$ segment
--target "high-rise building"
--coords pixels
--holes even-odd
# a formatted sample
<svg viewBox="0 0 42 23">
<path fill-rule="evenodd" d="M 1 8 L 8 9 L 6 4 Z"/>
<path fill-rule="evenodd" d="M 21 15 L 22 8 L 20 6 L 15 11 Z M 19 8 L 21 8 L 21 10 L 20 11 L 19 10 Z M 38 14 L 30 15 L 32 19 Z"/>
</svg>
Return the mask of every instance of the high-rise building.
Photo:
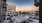
<svg viewBox="0 0 42 23">
<path fill-rule="evenodd" d="M 6 0 L 0 0 L 0 23 L 3 21 L 3 13 L 4 15 L 6 12 Z M 4 12 L 5 12 L 5 13 L 4 13 Z"/>
<path fill-rule="evenodd" d="M 12 13 L 16 12 L 16 5 L 14 4 L 8 4 L 7 7 L 7 13 L 11 14 Z"/>
</svg>

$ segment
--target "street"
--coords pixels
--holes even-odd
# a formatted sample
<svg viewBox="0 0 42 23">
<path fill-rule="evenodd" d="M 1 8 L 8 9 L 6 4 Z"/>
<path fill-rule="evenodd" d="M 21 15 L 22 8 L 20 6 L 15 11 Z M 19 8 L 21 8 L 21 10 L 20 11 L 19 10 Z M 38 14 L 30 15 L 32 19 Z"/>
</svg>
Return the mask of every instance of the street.
<svg viewBox="0 0 42 23">
<path fill-rule="evenodd" d="M 10 20 L 6 20 L 8 19 L 4 20 L 4 23 L 16 23 L 16 22 L 20 23 L 28 19 L 29 19 L 29 15 L 27 16 L 28 15 L 24 16 L 15 16 L 11 17 L 12 21 L 13 21 L 15 22 L 10 22 Z M 33 19 L 33 22 L 28 21 L 31 23 L 39 23 L 39 20 Z M 14 21 L 14 19 L 15 19 L 15 20 Z"/>
</svg>

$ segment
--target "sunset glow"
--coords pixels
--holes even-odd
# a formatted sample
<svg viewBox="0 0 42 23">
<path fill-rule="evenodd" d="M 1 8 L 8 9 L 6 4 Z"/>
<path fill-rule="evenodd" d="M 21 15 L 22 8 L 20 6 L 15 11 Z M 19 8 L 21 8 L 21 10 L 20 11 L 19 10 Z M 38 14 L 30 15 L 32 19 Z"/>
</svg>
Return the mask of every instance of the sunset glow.
<svg viewBox="0 0 42 23">
<path fill-rule="evenodd" d="M 16 10 L 18 12 L 18 11 L 25 11 L 28 12 L 28 11 L 39 11 L 39 7 L 36 7 L 34 6 L 34 0 L 7 0 L 7 2 L 6 2 L 8 5 L 10 5 L 10 6 L 12 5 L 14 7 L 14 3 L 16 5 Z M 12 4 L 10 5 L 10 4 Z"/>
<path fill-rule="evenodd" d="M 37 7 L 27 7 L 29 8 L 25 7 L 27 8 L 16 8 L 17 13 L 19 11 L 39 11 L 39 7 L 35 8 Z"/>
<path fill-rule="evenodd" d="M 27 6 L 23 7 L 25 6 L 21 7 L 16 7 L 16 11 L 18 12 L 19 11 L 39 11 L 39 9 L 38 8 L 40 7 L 37 7 Z M 13 6 L 14 8 L 14 4 L 8 4 L 8 6 Z"/>
</svg>

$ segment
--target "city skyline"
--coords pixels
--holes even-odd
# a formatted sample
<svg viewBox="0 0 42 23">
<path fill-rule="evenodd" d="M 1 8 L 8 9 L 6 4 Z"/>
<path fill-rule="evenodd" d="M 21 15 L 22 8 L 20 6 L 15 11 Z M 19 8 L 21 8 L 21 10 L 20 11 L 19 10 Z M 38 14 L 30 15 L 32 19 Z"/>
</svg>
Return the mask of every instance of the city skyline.
<svg viewBox="0 0 42 23">
<path fill-rule="evenodd" d="M 7 2 L 5 3 L 10 4 L 16 4 L 16 11 L 21 11 L 19 10 L 24 11 L 26 11 L 24 10 L 29 11 L 37 11 L 39 7 L 35 7 L 34 4 L 34 0 L 7 0 Z"/>
</svg>

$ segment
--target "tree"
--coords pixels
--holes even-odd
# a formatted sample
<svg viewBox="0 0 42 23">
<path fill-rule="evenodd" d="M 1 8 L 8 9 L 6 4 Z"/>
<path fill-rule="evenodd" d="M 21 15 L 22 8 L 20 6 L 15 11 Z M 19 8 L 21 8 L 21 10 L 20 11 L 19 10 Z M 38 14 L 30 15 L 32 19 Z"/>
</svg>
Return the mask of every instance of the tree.
<svg viewBox="0 0 42 23">
<path fill-rule="evenodd" d="M 34 0 L 34 4 L 37 8 L 39 5 L 39 1 L 38 0 Z"/>
<path fill-rule="evenodd" d="M 26 14 L 26 12 L 23 12 L 23 14 Z"/>
<path fill-rule="evenodd" d="M 39 11 L 36 11 L 36 16 L 40 15 L 39 14 Z"/>
<path fill-rule="evenodd" d="M 21 14 L 21 11 L 18 12 Z"/>
</svg>

